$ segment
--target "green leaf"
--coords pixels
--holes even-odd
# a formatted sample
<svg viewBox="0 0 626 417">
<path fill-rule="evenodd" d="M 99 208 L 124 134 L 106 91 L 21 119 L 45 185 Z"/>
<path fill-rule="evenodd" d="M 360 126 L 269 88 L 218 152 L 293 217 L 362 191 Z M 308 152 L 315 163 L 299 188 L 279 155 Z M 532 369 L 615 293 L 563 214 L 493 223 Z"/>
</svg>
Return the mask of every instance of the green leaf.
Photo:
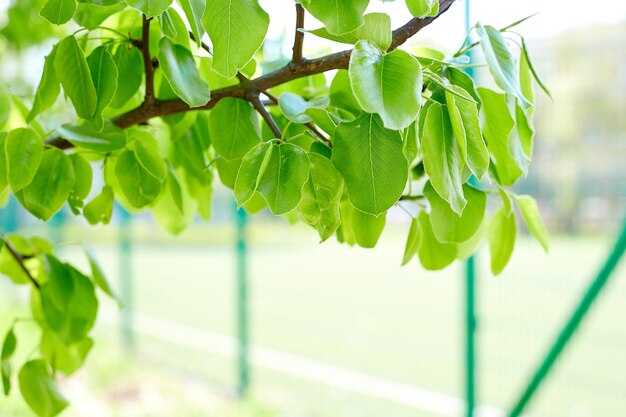
<svg viewBox="0 0 626 417">
<path fill-rule="evenodd" d="M 399 132 L 385 129 L 379 116 L 364 113 L 352 122 L 342 123 L 337 127 L 332 156 L 332 162 L 342 175 L 352 204 L 358 209 L 367 213 L 377 215 L 385 212 L 398 201 L 404 189 L 408 176 L 408 164 L 403 153 L 403 145 Z"/>
<path fill-rule="evenodd" d="M 53 417 L 59 414 L 68 406 L 68 402 L 60 392 L 57 385 L 46 364 L 42 359 L 28 361 L 21 369 L 18 376 L 21 394 L 25 401 L 34 412 L 40 417 Z"/>
<path fill-rule="evenodd" d="M 11 98 L 1 83 L 0 85 L 0 129 L 5 125 L 9 118 L 11 114 Z"/>
<path fill-rule="evenodd" d="M 61 136 L 69 141 L 74 145 L 101 153 L 106 153 L 123 148 L 126 143 L 126 136 L 123 130 L 112 123 L 107 121 L 103 126 L 102 131 L 97 131 L 91 124 L 87 123 L 80 125 L 75 125 L 67 124 L 57 127 L 56 130 Z"/>
<path fill-rule="evenodd" d="M 305 151 L 298 146 L 287 143 L 272 144 L 268 152 L 270 156 L 265 167 L 261 167 L 258 179 L 258 191 L 265 199 L 274 215 L 285 214 L 297 207 L 301 200 L 303 187 L 309 177 L 309 160 Z"/>
<path fill-rule="evenodd" d="M 99 195 L 84 206 L 83 214 L 87 221 L 92 225 L 100 223 L 105 224 L 109 224 L 113 210 L 114 204 L 114 196 L 112 188 L 109 186 L 104 186 Z"/>
<path fill-rule="evenodd" d="M 97 108 L 97 96 L 95 87 L 92 80 L 89 67 L 83 51 L 74 37 L 70 35 L 58 44 L 55 60 L 55 68 L 57 76 L 61 83 L 65 92 L 70 98 L 74 106 L 79 117 L 87 120 L 91 120 Z"/>
<path fill-rule="evenodd" d="M 418 249 L 418 256 L 423 267 L 428 270 L 440 270 L 451 264 L 456 259 L 457 251 L 456 246 L 453 244 L 439 242 L 434 235 L 431 224 L 430 216 L 422 210 L 418 218 L 420 241 Z"/>
<path fill-rule="evenodd" d="M 7 174 L 7 162 L 5 148 L 6 139 L 8 135 L 6 132 L 0 132 L 0 193 L 3 193 L 8 185 Z"/>
<path fill-rule="evenodd" d="M 210 99 L 210 90 L 208 85 L 201 79 L 193 57 L 190 51 L 183 46 L 178 44 L 173 44 L 168 38 L 163 38 L 159 43 L 159 62 L 165 76 L 176 95 L 192 107 L 199 107 L 205 105 Z"/>
<path fill-rule="evenodd" d="M 424 188 L 424 194 L 427 198 L 431 206 L 430 219 L 434 235 L 438 241 L 446 243 L 459 243 L 470 239 L 476 232 L 480 226 L 485 215 L 486 201 L 486 194 L 466 184 L 463 185 L 463 191 L 467 201 L 465 208 L 460 216 L 452 210 L 449 204 L 439 196 L 429 181 Z"/>
<path fill-rule="evenodd" d="M 20 190 L 32 182 L 36 174 L 42 159 L 43 151 L 43 143 L 31 129 L 19 128 L 10 132 L 5 140 L 4 147 L 6 162 L 6 170 L 7 180 L 14 193 Z"/>
<path fill-rule="evenodd" d="M 124 75 L 118 77 L 118 83 L 115 95 L 110 107 L 119 108 L 125 105 L 137 92 L 141 86 L 143 74 L 143 59 L 139 50 L 130 43 L 128 44 L 121 44 L 117 49 L 114 58 L 116 65 L 118 69 L 118 73 Z"/>
<path fill-rule="evenodd" d="M 513 211 L 509 212 L 502 206 L 494 215 L 488 227 L 487 235 L 491 257 L 491 270 L 494 275 L 500 274 L 509 261 L 513 251 L 516 237 L 517 228 Z"/>
<path fill-rule="evenodd" d="M 415 57 L 401 50 L 396 50 L 384 55 L 377 46 L 368 41 L 358 41 L 351 55 L 349 67 L 349 74 L 353 92 L 361 108 L 368 113 L 378 113 L 381 117 L 385 126 L 390 129 L 397 130 L 408 127 L 416 118 L 421 107 L 422 75 L 421 66 Z"/>
<path fill-rule="evenodd" d="M 14 332 L 14 328 L 12 326 L 7 333 L 4 339 L 1 352 L 0 363 L 0 371 L 2 379 L 3 387 L 3 391 L 5 396 L 9 395 L 11 387 L 11 379 L 10 381 L 12 370 L 11 364 L 9 361 L 15 351 L 17 344 L 17 340 Z"/>
<path fill-rule="evenodd" d="M 94 29 L 101 25 L 106 19 L 114 14 L 119 12 L 125 8 L 127 4 L 122 1 L 124 0 L 103 1 L 99 2 L 99 1 L 87 3 L 81 2 L 85 0 L 79 0 L 77 10 L 74 16 L 74 20 L 81 26 L 88 29 Z"/>
<path fill-rule="evenodd" d="M 433 187 L 442 198 L 449 203 L 453 211 L 460 215 L 465 207 L 466 203 L 463 193 L 462 171 L 463 167 L 462 155 L 457 142 L 454 138 L 448 113 L 444 107 L 438 103 L 430 106 L 426 117 L 423 135 L 421 144 L 425 170 L 429 177 Z"/>
<path fill-rule="evenodd" d="M 423 17 L 436 16 L 439 11 L 439 0 L 406 0 L 406 3 L 409 10 L 414 17 L 423 18 Z"/>
<path fill-rule="evenodd" d="M 228 160 L 239 159 L 246 155 L 247 152 L 261 141 L 258 115 L 248 102 L 244 100 L 232 98 L 226 98 L 219 101 L 217 105 L 212 109 L 209 115 L 208 127 L 213 146 L 218 155 Z"/>
<path fill-rule="evenodd" d="M 344 0 L 340 1 L 334 0 L 301 0 L 300 3 L 315 17 L 324 23 L 328 32 L 335 35 L 339 35 L 351 32 L 363 25 L 364 21 L 363 14 L 369 4 L 369 0 Z"/>
<path fill-rule="evenodd" d="M 342 35 L 334 35 L 329 33 L 325 27 L 313 30 L 307 32 L 323 38 L 346 44 L 355 44 L 360 40 L 367 40 L 372 42 L 378 46 L 381 50 L 385 51 L 390 47 L 392 40 L 391 20 L 388 14 L 382 13 L 371 13 L 363 16 L 364 20 L 363 25 L 353 31 L 347 33 Z"/>
<path fill-rule="evenodd" d="M 171 4 L 173 0 L 124 0 L 128 5 L 143 12 L 148 18 L 155 17 L 159 15 L 165 11 Z"/>
<path fill-rule="evenodd" d="M 541 88 L 552 101 L 553 97 L 549 89 L 538 74 L 533 64 L 524 38 L 522 36 L 522 53 L 521 62 L 527 65 L 532 74 L 534 78 Z"/>
<path fill-rule="evenodd" d="M 207 6 L 201 21 L 213 44 L 213 69 L 221 75 L 227 78 L 231 78 L 250 61 L 253 56 L 263 43 L 269 24 L 269 16 L 260 6 L 257 0 L 213 0 L 207 2 Z"/>
<path fill-rule="evenodd" d="M 153 150 L 142 145 L 138 145 L 132 150 L 125 151 L 119 155 L 115 168 L 115 173 L 121 189 L 124 195 L 132 206 L 136 208 L 142 208 L 152 203 L 160 196 L 166 175 L 166 170 L 165 165 L 159 155 Z"/>
<path fill-rule="evenodd" d="M 302 191 L 302 199 L 300 203 L 300 210 L 305 221 L 317 229 L 320 236 L 321 242 L 323 242 L 333 235 L 341 223 L 340 214 L 340 203 L 343 190 L 343 181 L 340 174 L 332 164 L 329 159 L 321 155 L 309 152 L 310 170 L 309 178 Z"/>
<path fill-rule="evenodd" d="M 384 228 L 386 221 L 386 212 L 377 216 L 363 212 L 355 208 L 351 217 L 351 224 L 356 242 L 360 247 L 367 248 L 374 248 L 376 245 Z"/>
<path fill-rule="evenodd" d="M 32 110 L 30 112 L 27 117 L 27 122 L 30 123 L 43 111 L 51 107 L 55 102 L 60 92 L 60 83 L 58 79 L 54 65 L 56 57 L 57 46 L 55 45 L 49 55 L 46 56 L 43 70 L 42 77 L 35 93 Z M 2 124 L 1 119 L 0 121 L 0 127 Z"/>
<path fill-rule="evenodd" d="M 411 224 L 409 230 L 403 256 L 402 265 L 406 265 L 413 257 L 417 255 L 418 250 L 420 242 L 420 235 L 419 224 L 417 218 L 412 218 Z"/>
<path fill-rule="evenodd" d="M 84 157 L 76 153 L 69 156 L 72 163 L 73 170 L 75 175 L 75 182 L 68 201 L 74 213 L 79 214 L 79 208 L 83 207 L 84 202 L 83 201 L 88 195 L 91 189 L 93 177 L 93 172 L 90 164 Z"/>
<path fill-rule="evenodd" d="M 205 32 L 204 28 L 202 26 L 202 16 L 206 8 L 206 0 L 177 0 L 178 3 L 182 8 L 187 18 L 198 47 L 200 46 L 201 40 Z"/>
<path fill-rule="evenodd" d="M 346 117 L 346 119 L 351 119 L 355 116 L 358 116 L 362 111 L 354 95 L 351 87 L 349 74 L 347 70 L 338 70 L 331 83 L 329 97 L 330 95 L 331 105 L 344 110 L 352 115 L 351 117 Z"/>
<path fill-rule="evenodd" d="M 54 370 L 62 372 L 66 375 L 70 375 L 77 371 L 82 365 L 88 354 L 93 346 L 93 340 L 87 337 L 77 342 L 67 345 L 62 342 L 54 332 L 45 329 L 42 336 L 40 348 L 43 358 L 51 365 Z"/>
<path fill-rule="evenodd" d="M 524 171 L 519 167 L 511 149 L 510 138 L 515 123 L 509 112 L 508 106 L 506 100 L 506 96 L 485 88 L 478 88 L 477 90 L 482 102 L 481 108 L 483 131 L 487 144 L 489 150 L 492 156 L 493 164 L 497 179 L 501 185 L 510 186 L 514 184 Z"/>
<path fill-rule="evenodd" d="M 521 92 L 520 83 L 515 61 L 500 31 L 491 26 L 483 26 L 480 22 L 475 26 L 480 39 L 480 44 L 491 73 L 496 83 L 501 89 L 517 98 L 520 105 L 524 110 L 531 106 Z"/>
<path fill-rule="evenodd" d="M 489 165 L 489 153 L 481 132 L 479 124 L 479 116 L 477 104 L 473 102 L 470 94 L 460 87 L 453 85 L 450 88 L 454 90 L 458 95 L 455 95 L 446 91 L 445 95 L 453 133 L 458 143 L 463 158 L 472 172 L 480 180 L 487 170 Z M 460 98 L 458 94 L 467 97 L 467 100 Z"/>
<path fill-rule="evenodd" d="M 95 321 L 98 308 L 98 302 L 93 285 L 89 278 L 70 265 L 60 262 L 53 256 L 47 254 L 46 258 L 50 267 L 48 274 L 49 280 L 40 288 L 42 311 L 47 324 L 65 344 L 71 344 L 84 339 L 93 326 Z"/>
<path fill-rule="evenodd" d="M 73 188 L 75 181 L 75 175 L 71 160 L 64 152 L 54 148 L 46 150 L 43 154 L 39 168 L 32 182 L 15 195 L 22 205 L 31 213 L 40 219 L 47 221 L 55 213 L 60 209 L 68 198 Z"/>
<path fill-rule="evenodd" d="M 100 46 L 93 51 L 87 59 L 88 66 L 89 66 L 92 79 L 97 95 L 97 102 L 95 112 L 93 116 L 94 127 L 98 130 L 102 129 L 104 123 L 102 113 L 106 107 L 110 104 L 114 97 L 117 87 L 118 71 L 115 62 L 105 46 Z"/>
<path fill-rule="evenodd" d="M 273 148 L 270 142 L 261 142 L 249 151 L 243 158 L 239 167 L 234 186 L 235 197 L 238 203 L 239 208 L 248 202 L 253 197 L 257 190 L 260 178 L 264 173 L 271 155 Z"/>
<path fill-rule="evenodd" d="M 119 302 L 119 300 L 112 289 L 94 254 L 90 249 L 86 248 L 85 252 L 88 258 L 89 264 L 90 265 L 92 278 L 96 285 L 110 297 L 115 300 Z"/>
<path fill-rule="evenodd" d="M 77 7 L 76 0 L 48 0 L 40 11 L 40 15 L 53 24 L 60 25 L 68 22 L 75 14 Z"/>
<path fill-rule="evenodd" d="M 519 208 L 523 218 L 529 230 L 541 245 L 547 253 L 549 249 L 549 235 L 541 217 L 539 211 L 536 201 L 530 195 L 522 195 L 514 197 Z"/>
</svg>

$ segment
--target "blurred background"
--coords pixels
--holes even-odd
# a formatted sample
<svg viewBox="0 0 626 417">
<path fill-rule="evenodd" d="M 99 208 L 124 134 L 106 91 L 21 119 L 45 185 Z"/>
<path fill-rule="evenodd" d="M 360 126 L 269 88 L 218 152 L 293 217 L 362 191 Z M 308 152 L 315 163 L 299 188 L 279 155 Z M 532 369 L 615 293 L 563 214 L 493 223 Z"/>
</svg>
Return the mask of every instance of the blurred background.
<svg viewBox="0 0 626 417">
<path fill-rule="evenodd" d="M 93 248 L 125 306 L 122 310 L 110 300 L 102 300 L 95 346 L 84 369 L 61 384 L 72 404 L 63 416 L 115 417 L 216 416 L 319 417 L 342 416 L 369 417 L 459 416 L 464 414 L 466 383 L 466 292 L 464 264 L 458 263 L 440 273 L 424 272 L 416 261 L 400 269 L 409 218 L 400 211 L 392 213 L 377 249 L 348 248 L 331 240 L 320 246 L 315 231 L 302 224 L 292 226 L 265 213 L 249 218 L 236 214 L 230 191 L 218 187 L 214 194 L 213 219 L 208 223 L 198 222 L 176 239 L 158 228 L 149 213 L 130 217 L 118 208 L 111 226 L 93 228 L 64 210 L 47 225 L 32 218 L 11 201 L 0 212 L 2 231 L 48 236 L 59 245 L 65 258 L 81 263 L 80 240 Z M 498 279 L 488 272 L 488 250 L 483 246 L 476 259 L 475 309 L 477 318 L 475 356 L 476 395 L 480 416 L 500 416 L 514 403 L 608 255 L 626 214 L 626 1 L 608 0 L 594 4 L 564 0 L 538 1 L 464 0 L 412 39 L 406 48 L 430 46 L 454 53 L 465 38 L 465 7 L 470 6 L 472 20 L 501 27 L 533 13 L 541 13 L 516 29 L 525 36 L 539 73 L 552 90 L 554 102 L 538 93 L 534 157 L 529 176 L 521 181 L 515 191 L 535 196 L 553 239 L 548 255 L 525 233 L 519 238 L 511 263 Z M 622 262 L 525 412 L 532 417 L 626 416 L 626 262 Z M 34 46 L 20 41 L 22 29 L 11 25 L 11 14 L 27 13 L 36 33 L 51 30 L 36 13 L 43 0 L 1 0 L 0 5 L 0 80 L 12 93 L 30 96 L 39 79 L 48 45 Z M 294 17 L 292 0 L 266 0 L 260 2 L 273 18 L 264 54 L 272 58 L 290 52 Z M 27 314 L 27 293 L 0 277 L 0 334 L 4 334 L 14 317 Z M 369 9 L 390 13 L 395 28 L 409 18 L 403 2 L 383 3 L 375 0 Z M 30 415 L 16 393 L 0 400 L 0 416 L 21 417 Z M 305 44 L 308 55 L 322 54 L 343 46 L 306 36 Z M 308 16 L 306 28 L 320 27 Z M 37 337 L 24 328 L 22 337 Z"/>
</svg>

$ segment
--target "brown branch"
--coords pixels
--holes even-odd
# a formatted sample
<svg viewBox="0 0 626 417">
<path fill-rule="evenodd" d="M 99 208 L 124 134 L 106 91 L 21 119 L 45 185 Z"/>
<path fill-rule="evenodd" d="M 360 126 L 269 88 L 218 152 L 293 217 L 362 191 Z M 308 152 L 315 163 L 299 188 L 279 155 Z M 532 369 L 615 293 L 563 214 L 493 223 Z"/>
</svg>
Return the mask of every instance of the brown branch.
<svg viewBox="0 0 626 417">
<path fill-rule="evenodd" d="M 265 121 L 277 139 L 282 139 L 282 133 L 280 129 L 274 120 L 271 115 L 263 105 L 260 100 L 258 94 L 253 94 L 246 98 L 253 106 L 262 117 Z"/>
<path fill-rule="evenodd" d="M 145 105 L 150 106 L 155 102 L 154 87 L 154 69 L 151 56 L 150 55 L 150 22 L 152 19 L 148 19 L 144 13 L 143 18 L 143 25 L 142 32 L 141 49 L 144 62 L 145 75 L 146 79 L 145 96 Z"/>
<path fill-rule="evenodd" d="M 24 260 L 28 258 L 21 254 L 7 241 L 9 240 L 4 240 L 5 246 L 9 252 L 15 260 L 31 282 L 35 287 L 35 288 L 40 289 L 40 285 L 35 279 L 27 268 L 24 264 Z"/>
<path fill-rule="evenodd" d="M 138 124 L 146 123 L 151 118 L 170 115 L 188 111 L 203 110 L 210 110 L 222 99 L 228 97 L 246 99 L 252 95 L 266 91 L 271 88 L 299 78 L 338 69 L 347 69 L 352 50 L 346 50 L 318 58 L 304 60 L 298 63 L 290 63 L 277 70 L 254 79 L 245 81 L 237 85 L 216 90 L 212 92 L 211 99 L 205 106 L 191 108 L 180 99 L 175 99 L 163 101 L 156 100 L 150 105 L 143 104 L 136 108 L 113 119 L 114 123 L 123 129 Z M 440 0 L 439 12 L 437 16 L 422 19 L 416 18 L 411 19 L 408 23 L 394 31 L 391 45 L 389 51 L 397 48 L 449 9 L 455 0 Z M 46 142 L 50 146 L 56 146 L 62 149 L 67 149 L 73 146 L 62 138 L 55 138 Z"/>
<path fill-rule="evenodd" d="M 293 51 L 292 62 L 296 64 L 303 60 L 303 48 L 304 34 L 302 31 L 304 24 L 305 12 L 303 7 L 300 3 L 296 3 L 296 26 L 295 31 Z"/>
</svg>

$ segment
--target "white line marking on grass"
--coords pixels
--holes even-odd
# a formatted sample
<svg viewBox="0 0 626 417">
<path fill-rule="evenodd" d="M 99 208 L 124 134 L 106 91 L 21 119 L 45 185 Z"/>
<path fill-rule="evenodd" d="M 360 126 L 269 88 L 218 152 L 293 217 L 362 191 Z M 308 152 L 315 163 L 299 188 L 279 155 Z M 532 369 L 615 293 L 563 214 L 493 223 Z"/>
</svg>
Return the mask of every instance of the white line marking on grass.
<svg viewBox="0 0 626 417">
<path fill-rule="evenodd" d="M 273 371 L 368 396 L 381 399 L 443 416 L 456 417 L 463 415 L 466 404 L 463 399 L 453 396 L 396 382 L 294 355 L 258 345 L 250 345 L 250 363 L 256 366 Z M 237 355 L 237 342 L 235 338 L 217 334 L 198 328 L 140 313 L 134 314 L 135 328 L 138 333 L 164 341 L 231 358 Z M 489 406 L 478 406 L 477 417 L 502 417 L 506 414 L 503 410 Z M 114 324 L 109 320 L 105 320 L 109 324 Z"/>
</svg>

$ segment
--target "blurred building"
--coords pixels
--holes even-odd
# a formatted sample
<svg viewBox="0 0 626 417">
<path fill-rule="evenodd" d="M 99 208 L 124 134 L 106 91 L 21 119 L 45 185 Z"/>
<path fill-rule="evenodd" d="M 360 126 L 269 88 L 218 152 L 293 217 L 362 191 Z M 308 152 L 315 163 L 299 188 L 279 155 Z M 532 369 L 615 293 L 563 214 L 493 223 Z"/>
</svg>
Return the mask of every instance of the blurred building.
<svg viewBox="0 0 626 417">
<path fill-rule="evenodd" d="M 610 230 L 626 216 L 626 23 L 564 34 L 550 39 L 530 43 L 531 54 L 534 58 L 535 65 L 553 93 L 554 103 L 540 93 L 535 117 L 537 133 L 533 163 L 528 178 L 520 183 L 518 190 L 535 195 L 541 201 L 542 211 L 554 228 L 559 226 L 568 231 Z"/>
</svg>

